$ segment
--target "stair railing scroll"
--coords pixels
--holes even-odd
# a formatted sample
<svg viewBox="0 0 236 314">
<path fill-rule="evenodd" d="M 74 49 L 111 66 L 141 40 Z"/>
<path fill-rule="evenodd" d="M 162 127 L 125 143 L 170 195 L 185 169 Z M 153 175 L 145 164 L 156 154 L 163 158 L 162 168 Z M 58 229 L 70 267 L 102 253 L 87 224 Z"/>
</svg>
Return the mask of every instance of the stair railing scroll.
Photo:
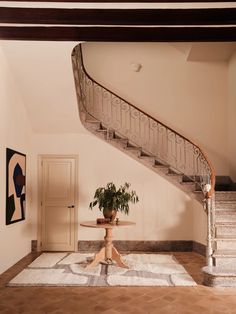
<svg viewBox="0 0 236 314">
<path fill-rule="evenodd" d="M 157 162 L 168 166 L 173 170 L 187 177 L 198 185 L 204 193 L 205 199 L 206 209 L 208 216 L 208 249 L 208 264 L 212 264 L 212 243 L 214 238 L 213 221 L 215 174 L 214 170 L 209 160 L 200 147 L 188 139 L 130 103 L 103 86 L 90 77 L 85 68 L 83 62 L 83 58 L 81 45 L 77 45 L 72 52 L 72 61 L 79 108 L 82 122 L 84 122 L 86 118 L 90 117 L 101 122 L 102 126 L 111 131 L 116 132 L 120 137 L 127 138 L 131 144 L 141 148 L 143 152 L 154 157 Z"/>
</svg>

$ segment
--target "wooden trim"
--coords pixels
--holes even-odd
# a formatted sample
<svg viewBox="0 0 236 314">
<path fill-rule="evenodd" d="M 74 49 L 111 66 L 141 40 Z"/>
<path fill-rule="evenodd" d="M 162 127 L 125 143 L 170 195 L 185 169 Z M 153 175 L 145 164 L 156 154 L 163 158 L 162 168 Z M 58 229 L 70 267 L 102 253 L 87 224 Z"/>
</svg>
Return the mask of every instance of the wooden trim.
<svg viewBox="0 0 236 314">
<path fill-rule="evenodd" d="M 236 8 L 212 8 L 190 9 L 78 9 L 44 8 L 20 8 L 0 7 L 0 23 L 38 24 L 81 25 L 232 25 L 236 24 Z"/>
<path fill-rule="evenodd" d="M 205 257 L 206 257 L 206 245 L 203 244 L 196 241 L 193 241 L 193 252 L 195 252 Z"/>
<path fill-rule="evenodd" d="M 236 41 L 236 27 L 24 27 L 0 26 L 0 39 L 7 40 L 21 40 L 54 41 L 94 41 L 101 42 L 105 41 L 110 42 L 170 42 L 168 41 L 177 42 L 221 42 Z"/>
</svg>

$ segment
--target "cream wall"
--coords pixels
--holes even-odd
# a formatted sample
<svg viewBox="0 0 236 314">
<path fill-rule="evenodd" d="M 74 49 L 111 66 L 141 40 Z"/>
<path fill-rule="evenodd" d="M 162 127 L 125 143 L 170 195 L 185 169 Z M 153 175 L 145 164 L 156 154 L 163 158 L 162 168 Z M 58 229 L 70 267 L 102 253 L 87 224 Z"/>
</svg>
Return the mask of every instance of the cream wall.
<svg viewBox="0 0 236 314">
<path fill-rule="evenodd" d="M 78 216 L 79 222 L 87 220 L 95 219 L 102 216 L 98 209 L 88 210 L 88 204 L 92 199 L 96 188 L 104 185 L 108 182 L 112 181 L 118 185 L 122 184 L 127 181 L 131 183 L 132 188 L 135 189 L 140 198 L 139 204 L 132 205 L 129 216 L 119 215 L 120 219 L 128 219 L 136 222 L 136 226 L 123 228 L 116 231 L 115 238 L 123 240 L 191 240 L 199 233 L 204 235 L 204 230 L 193 231 L 194 218 L 199 223 L 198 215 L 202 215 L 203 210 L 200 205 L 195 205 L 195 210 L 193 213 L 193 201 L 190 197 L 170 183 L 147 168 L 118 150 L 106 143 L 87 133 L 85 134 L 49 135 L 34 135 L 33 139 L 35 153 L 40 154 L 78 154 L 79 158 L 79 201 Z M 95 230 L 79 227 L 78 234 L 78 240 L 94 240 L 103 239 L 105 233 L 100 230 Z M 34 196 L 37 192 L 36 185 L 34 185 Z M 37 168 L 36 160 L 33 169 Z M 201 240 L 201 235 L 197 238 Z"/>
<path fill-rule="evenodd" d="M 198 240 L 205 244 L 204 214 L 201 206 L 184 193 L 158 175 L 119 151 L 91 135 L 84 129 L 79 120 L 78 115 L 70 55 L 73 47 L 77 43 L 17 42 L 1 42 L 0 61 L 0 104 L 1 108 L 0 125 L 0 152 L 1 156 L 0 173 L 3 179 L 0 191 L 1 218 L 0 225 L 0 250 L 3 254 L 0 259 L 0 273 L 24 256 L 30 251 L 30 241 L 37 238 L 38 184 L 38 167 L 37 162 L 39 154 L 79 154 L 79 202 L 78 213 L 79 221 L 94 219 L 101 215 L 98 210 L 88 211 L 88 205 L 97 187 L 113 181 L 119 185 L 126 181 L 130 182 L 140 197 L 140 202 L 131 208 L 129 217 L 120 216 L 135 221 L 137 226 L 118 230 L 115 235 L 116 239 L 131 240 Z M 5 150 L 7 146 L 27 154 L 27 203 L 26 220 L 9 226 L 5 226 Z M 79 227 L 78 234 L 78 240 L 103 239 L 103 232 Z M 22 122 L 20 128 L 16 127 L 18 120 Z M 36 132 L 31 134 L 31 126 Z M 62 125 L 64 116 L 66 124 Z M 30 126 L 27 116 L 29 116 Z"/>
<path fill-rule="evenodd" d="M 1 180 L 0 197 L 0 254 L 0 273 L 1 273 L 31 251 L 31 240 L 35 238 L 36 234 L 36 222 L 33 218 L 32 211 L 37 209 L 32 207 L 32 200 L 31 187 L 33 183 L 31 179 L 31 165 L 32 161 L 31 146 L 31 131 L 29 123 L 21 97 L 21 96 L 18 92 L 17 87 L 13 78 L 6 59 L 0 47 L 0 118 L 0 176 Z M 6 149 L 7 147 L 26 154 L 27 156 L 27 174 L 26 205 L 26 220 L 9 225 L 5 225 L 5 221 L 6 179 Z"/>
<path fill-rule="evenodd" d="M 230 172 L 233 179 L 236 183 L 236 54 L 235 52 L 231 59 L 229 65 L 229 95 L 228 106 L 229 122 L 228 126 L 229 142 L 229 147 L 228 151 L 230 166 Z"/>
<path fill-rule="evenodd" d="M 164 43 L 105 43 L 101 44 L 95 43 L 86 43 L 83 50 L 86 68 L 93 78 L 135 105 L 197 143 L 204 149 L 214 164 L 218 175 L 229 175 L 229 169 L 227 151 L 227 107 L 228 79 L 227 74 L 228 66 L 226 62 L 199 62 L 187 61 L 189 48 L 187 44 L 181 46 Z M 142 67 L 140 72 L 132 71 L 132 63 L 140 63 Z"/>
</svg>

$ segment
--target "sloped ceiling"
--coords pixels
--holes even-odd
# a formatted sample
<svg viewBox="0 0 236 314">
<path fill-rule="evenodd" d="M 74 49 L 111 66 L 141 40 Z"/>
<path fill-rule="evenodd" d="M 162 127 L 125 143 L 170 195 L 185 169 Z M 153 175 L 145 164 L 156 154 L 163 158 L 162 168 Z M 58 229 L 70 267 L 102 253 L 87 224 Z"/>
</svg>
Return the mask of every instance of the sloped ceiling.
<svg viewBox="0 0 236 314">
<path fill-rule="evenodd" d="M 188 53 L 187 60 L 190 61 L 215 62 L 225 62 L 229 61 L 230 58 L 234 52 L 236 48 L 236 44 L 234 43 L 226 43 L 218 42 L 216 43 L 204 43 L 206 44 L 198 43 L 193 43 Z"/>
<path fill-rule="evenodd" d="M 78 43 L 74 42 L 35 42 L 13 41 L 2 41 L 0 44 L 8 61 L 11 73 L 15 80 L 24 102 L 34 131 L 42 133 L 72 133 L 84 131 L 79 119 L 77 107 L 77 101 L 75 92 L 71 60 L 71 54 L 73 47 Z M 210 62 L 209 61 L 220 62 L 229 60 L 230 56 L 235 49 L 235 43 L 163 43 L 163 45 L 171 45 L 176 51 L 177 56 L 181 53 L 187 61 L 195 62 L 202 61 Z"/>
<path fill-rule="evenodd" d="M 205 62 L 228 62 L 232 55 L 236 50 L 236 43 L 232 42 L 226 42 L 198 43 L 185 43 L 179 42 L 181 43 L 175 42 L 177 43 L 171 43 L 172 46 L 177 50 L 186 56 L 186 60 L 188 61 Z"/>
</svg>

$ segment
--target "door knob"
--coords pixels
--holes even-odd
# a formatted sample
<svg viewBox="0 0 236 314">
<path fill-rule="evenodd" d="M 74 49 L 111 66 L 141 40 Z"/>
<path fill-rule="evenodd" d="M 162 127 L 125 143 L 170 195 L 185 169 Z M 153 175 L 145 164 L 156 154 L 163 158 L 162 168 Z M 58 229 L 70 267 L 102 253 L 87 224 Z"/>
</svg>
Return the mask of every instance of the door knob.
<svg viewBox="0 0 236 314">
<path fill-rule="evenodd" d="M 66 207 L 70 208 L 74 208 L 76 206 L 73 205 L 71 205 Z"/>
</svg>

